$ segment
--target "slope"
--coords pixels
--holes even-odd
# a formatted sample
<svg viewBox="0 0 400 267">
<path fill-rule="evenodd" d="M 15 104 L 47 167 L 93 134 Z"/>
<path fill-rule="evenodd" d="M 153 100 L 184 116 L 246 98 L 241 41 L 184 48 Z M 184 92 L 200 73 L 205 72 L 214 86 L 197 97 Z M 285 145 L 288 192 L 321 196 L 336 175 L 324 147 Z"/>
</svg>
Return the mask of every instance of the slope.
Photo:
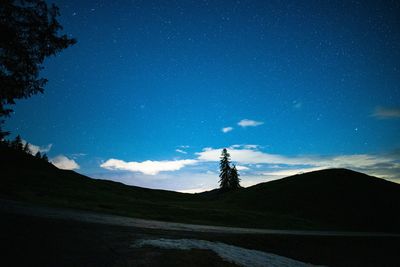
<svg viewBox="0 0 400 267">
<path fill-rule="evenodd" d="M 0 198 L 12 199 L 56 207 L 64 207 L 103 212 L 140 218 L 191 223 L 231 226 L 286 229 L 341 230 L 364 231 L 399 232 L 396 227 L 400 221 L 400 185 L 345 169 L 333 169 L 302 174 L 230 192 L 222 192 L 218 190 L 197 194 L 186 194 L 163 190 L 156 190 L 126 185 L 111 181 L 92 179 L 72 171 L 61 170 L 48 163 L 29 155 L 1 146 L 0 151 Z"/>
</svg>

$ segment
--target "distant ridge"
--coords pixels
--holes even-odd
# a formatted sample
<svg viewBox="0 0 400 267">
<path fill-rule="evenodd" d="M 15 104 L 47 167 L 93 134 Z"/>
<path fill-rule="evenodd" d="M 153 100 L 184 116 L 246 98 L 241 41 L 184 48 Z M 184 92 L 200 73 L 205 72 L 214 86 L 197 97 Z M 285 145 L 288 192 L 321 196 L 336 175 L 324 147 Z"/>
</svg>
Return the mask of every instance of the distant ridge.
<svg viewBox="0 0 400 267">
<path fill-rule="evenodd" d="M 387 232 L 400 232 L 400 185 L 382 179 L 345 169 L 329 169 L 301 174 L 229 192 L 221 192 L 217 190 L 196 194 L 187 194 L 163 190 L 156 190 L 126 185 L 110 181 L 92 179 L 72 171 L 59 170 L 51 164 L 26 154 L 4 147 L 0 147 L 0 198 L 18 200 L 56 207 L 64 207 L 103 212 L 141 218 L 191 223 L 230 226 L 287 229 L 362 231 Z"/>
</svg>

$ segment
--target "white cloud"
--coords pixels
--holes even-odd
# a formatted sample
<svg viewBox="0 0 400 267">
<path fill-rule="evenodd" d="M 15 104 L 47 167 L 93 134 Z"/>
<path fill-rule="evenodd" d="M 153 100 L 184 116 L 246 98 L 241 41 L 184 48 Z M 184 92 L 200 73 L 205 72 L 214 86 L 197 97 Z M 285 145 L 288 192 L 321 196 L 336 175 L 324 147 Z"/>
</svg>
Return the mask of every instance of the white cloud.
<svg viewBox="0 0 400 267">
<path fill-rule="evenodd" d="M 188 165 L 192 165 L 198 162 L 197 160 L 189 159 L 182 160 L 164 161 L 153 161 L 149 160 L 141 162 L 126 162 L 122 160 L 114 159 L 110 159 L 100 165 L 100 167 L 110 170 L 122 170 L 134 172 L 140 172 L 147 175 L 156 175 L 160 172 L 165 171 L 176 171 Z"/>
<path fill-rule="evenodd" d="M 296 165 L 313 165 L 323 167 L 327 166 L 337 168 L 356 167 L 360 168 L 379 164 L 393 162 L 393 158 L 379 155 L 357 154 L 350 155 L 330 156 L 323 157 L 321 156 L 301 156 L 289 157 L 281 155 L 267 153 L 254 149 L 236 149 L 231 147 L 228 151 L 234 161 L 243 164 L 273 164 Z M 198 155 L 198 159 L 202 161 L 218 161 L 222 150 L 222 148 L 215 149 L 211 148 L 206 148 L 201 152 L 195 153 Z"/>
<path fill-rule="evenodd" d="M 87 156 L 87 154 L 85 153 L 73 153 L 75 154 L 70 154 L 71 157 L 75 158 Z"/>
<path fill-rule="evenodd" d="M 390 163 L 396 160 L 391 157 L 379 155 L 359 154 L 354 154 L 352 155 L 345 155 L 323 158 L 319 161 L 319 165 L 323 165 L 332 167 L 337 168 L 365 168 L 382 164 Z"/>
<path fill-rule="evenodd" d="M 53 158 L 49 161 L 58 168 L 61 169 L 68 170 L 72 170 L 79 169 L 80 167 L 75 160 L 67 158 L 67 157 L 63 155 L 59 155 L 54 158 Z"/>
<path fill-rule="evenodd" d="M 249 149 L 255 149 L 259 148 L 259 145 L 254 145 L 250 144 L 248 145 L 244 145 L 244 148 Z"/>
<path fill-rule="evenodd" d="M 315 167 L 313 168 L 304 168 L 288 169 L 276 171 L 272 171 L 263 173 L 263 175 L 270 176 L 274 176 L 285 177 L 303 173 L 308 172 L 320 170 L 325 169 L 324 167 Z"/>
<path fill-rule="evenodd" d="M 179 153 L 186 154 L 187 154 L 187 152 L 181 149 L 176 149 L 175 151 Z"/>
<path fill-rule="evenodd" d="M 400 108 L 394 108 L 380 107 L 376 107 L 373 114 L 371 115 L 373 116 L 380 119 L 381 119 L 400 118 Z"/>
<path fill-rule="evenodd" d="M 220 130 L 224 133 L 225 133 L 229 132 L 233 130 L 233 127 L 225 127 Z"/>
<path fill-rule="evenodd" d="M 236 168 L 238 171 L 249 170 L 249 168 L 245 166 L 240 165 L 236 165 Z"/>
<path fill-rule="evenodd" d="M 209 191 L 216 188 L 208 187 L 197 187 L 199 188 L 194 188 L 179 190 L 176 192 L 187 193 L 192 193 L 190 194 L 198 193 L 206 191 Z"/>
<path fill-rule="evenodd" d="M 283 156 L 265 153 L 257 150 L 251 149 L 236 149 L 228 149 L 232 159 L 236 162 L 243 164 L 260 164 L 264 163 L 273 164 L 293 164 L 291 165 L 299 164 L 303 164 L 304 160 L 302 159 L 288 158 Z M 201 152 L 195 153 L 198 155 L 198 159 L 202 161 L 219 161 L 220 156 L 222 148 L 214 149 L 210 148 L 206 148 Z"/>
<path fill-rule="evenodd" d="M 244 127 L 253 127 L 258 126 L 264 124 L 264 122 L 251 120 L 247 119 L 244 119 L 238 122 L 238 124 L 239 126 Z"/>
<path fill-rule="evenodd" d="M 271 169 L 273 165 L 281 165 L 282 169 L 273 172 L 263 173 L 266 175 L 282 176 L 282 177 L 302 172 L 328 168 L 347 168 L 384 178 L 399 178 L 400 168 L 400 159 L 399 155 L 385 155 L 363 154 L 358 154 L 331 156 L 294 156 L 290 157 L 276 154 L 270 154 L 254 149 L 236 149 L 231 147 L 228 151 L 233 161 L 239 164 L 268 164 L 265 168 Z M 222 148 L 217 149 L 209 148 L 205 148 L 202 152 L 196 153 L 199 161 L 212 162 L 219 161 Z"/>
<path fill-rule="evenodd" d="M 173 172 L 162 172 L 157 175 L 147 175 L 140 172 L 121 171 L 117 173 L 107 172 L 92 174 L 91 177 L 102 179 L 106 179 L 121 182 L 126 184 L 149 188 L 171 190 L 182 192 L 183 191 L 192 193 L 205 191 L 218 188 L 219 174 L 211 172 L 209 173 L 204 170 L 193 171 L 192 169 L 187 171 Z"/>
<path fill-rule="evenodd" d="M 251 175 L 241 175 L 241 181 L 240 183 L 242 187 L 247 187 L 252 186 L 257 184 L 271 181 L 276 180 L 281 178 L 282 177 L 274 176 L 269 176 L 253 174 Z"/>
<path fill-rule="evenodd" d="M 236 144 L 231 146 L 228 148 L 233 149 L 239 148 L 252 149 L 256 149 L 260 147 L 259 145 L 249 144 Z"/>
<path fill-rule="evenodd" d="M 362 154 L 317 156 L 288 156 L 277 154 L 270 154 L 261 150 L 260 146 L 243 144 L 227 147 L 233 162 L 237 164 L 237 168 L 241 173 L 241 185 L 245 187 L 260 183 L 274 180 L 300 173 L 329 168 L 347 168 L 394 181 L 400 181 L 400 151 L 389 154 Z M 172 190 L 183 192 L 199 192 L 209 190 L 218 187 L 219 174 L 218 165 L 222 148 L 205 148 L 200 152 L 196 153 L 196 157 L 192 159 L 159 161 L 127 162 L 116 159 L 111 159 L 101 164 L 102 168 L 110 170 L 119 170 L 119 173 L 104 172 L 100 178 L 98 174 L 93 175 L 97 178 L 109 179 L 133 185 L 154 188 Z M 183 167 L 195 164 L 197 165 L 186 169 Z"/>
<path fill-rule="evenodd" d="M 52 146 L 52 144 L 49 144 L 45 146 L 40 146 L 32 144 L 28 142 L 29 145 L 29 149 L 32 155 L 34 155 L 38 152 L 43 153 L 47 153 L 51 150 Z M 22 144 L 25 145 L 27 142 L 26 140 L 22 140 Z"/>
</svg>

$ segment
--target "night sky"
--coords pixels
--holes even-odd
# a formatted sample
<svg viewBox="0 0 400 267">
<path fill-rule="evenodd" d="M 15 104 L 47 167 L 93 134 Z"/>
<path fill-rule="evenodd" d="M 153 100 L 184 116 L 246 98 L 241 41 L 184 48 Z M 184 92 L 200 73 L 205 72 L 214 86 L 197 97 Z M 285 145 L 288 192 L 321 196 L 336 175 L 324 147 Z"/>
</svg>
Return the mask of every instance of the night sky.
<svg viewBox="0 0 400 267">
<path fill-rule="evenodd" d="M 127 184 L 187 192 L 204 191 L 218 186 L 218 159 L 221 149 L 226 146 L 239 170 L 244 186 L 306 171 L 334 167 L 344 167 L 400 182 L 400 1 L 394 1 L 188 1 L 59 1 L 54 2 L 60 9 L 64 32 L 77 39 L 78 43 L 46 61 L 42 75 L 49 79 L 45 93 L 16 103 L 14 114 L 7 120 L 5 129 L 20 135 L 43 152 L 47 152 L 54 164 L 65 169 L 73 169 L 91 177 L 119 181 Z"/>
</svg>

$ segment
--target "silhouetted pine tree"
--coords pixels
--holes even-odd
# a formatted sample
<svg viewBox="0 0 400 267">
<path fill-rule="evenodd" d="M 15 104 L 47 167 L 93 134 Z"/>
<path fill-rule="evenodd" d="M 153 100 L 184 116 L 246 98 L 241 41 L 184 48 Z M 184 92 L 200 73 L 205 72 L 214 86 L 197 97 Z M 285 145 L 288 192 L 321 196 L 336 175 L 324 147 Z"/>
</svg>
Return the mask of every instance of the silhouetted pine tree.
<svg viewBox="0 0 400 267">
<path fill-rule="evenodd" d="M 230 188 L 230 170 L 231 172 L 230 163 L 230 154 L 228 153 L 226 148 L 225 147 L 222 151 L 220 159 L 220 173 L 219 178 L 220 176 L 219 184 L 220 182 L 220 188 L 226 190 Z"/>
<path fill-rule="evenodd" d="M 28 154 L 31 154 L 30 147 L 29 149 L 29 144 L 30 143 L 26 142 L 23 148 L 23 151 Z"/>
<path fill-rule="evenodd" d="M 233 165 L 233 167 L 230 172 L 230 179 L 229 183 L 230 185 L 230 189 L 236 189 L 241 187 L 240 184 L 240 180 L 239 176 L 240 176 L 238 173 L 235 165 Z"/>
<path fill-rule="evenodd" d="M 36 158 L 42 159 L 42 157 L 40 151 L 38 151 L 35 155 Z"/>
<path fill-rule="evenodd" d="M 17 135 L 13 142 L 12 143 L 12 147 L 17 150 L 22 151 L 23 151 L 23 147 L 22 140 L 20 136 L 21 135 Z"/>
<path fill-rule="evenodd" d="M 42 156 L 42 160 L 46 161 L 47 163 L 49 161 L 47 156 L 45 152 Z"/>
</svg>

